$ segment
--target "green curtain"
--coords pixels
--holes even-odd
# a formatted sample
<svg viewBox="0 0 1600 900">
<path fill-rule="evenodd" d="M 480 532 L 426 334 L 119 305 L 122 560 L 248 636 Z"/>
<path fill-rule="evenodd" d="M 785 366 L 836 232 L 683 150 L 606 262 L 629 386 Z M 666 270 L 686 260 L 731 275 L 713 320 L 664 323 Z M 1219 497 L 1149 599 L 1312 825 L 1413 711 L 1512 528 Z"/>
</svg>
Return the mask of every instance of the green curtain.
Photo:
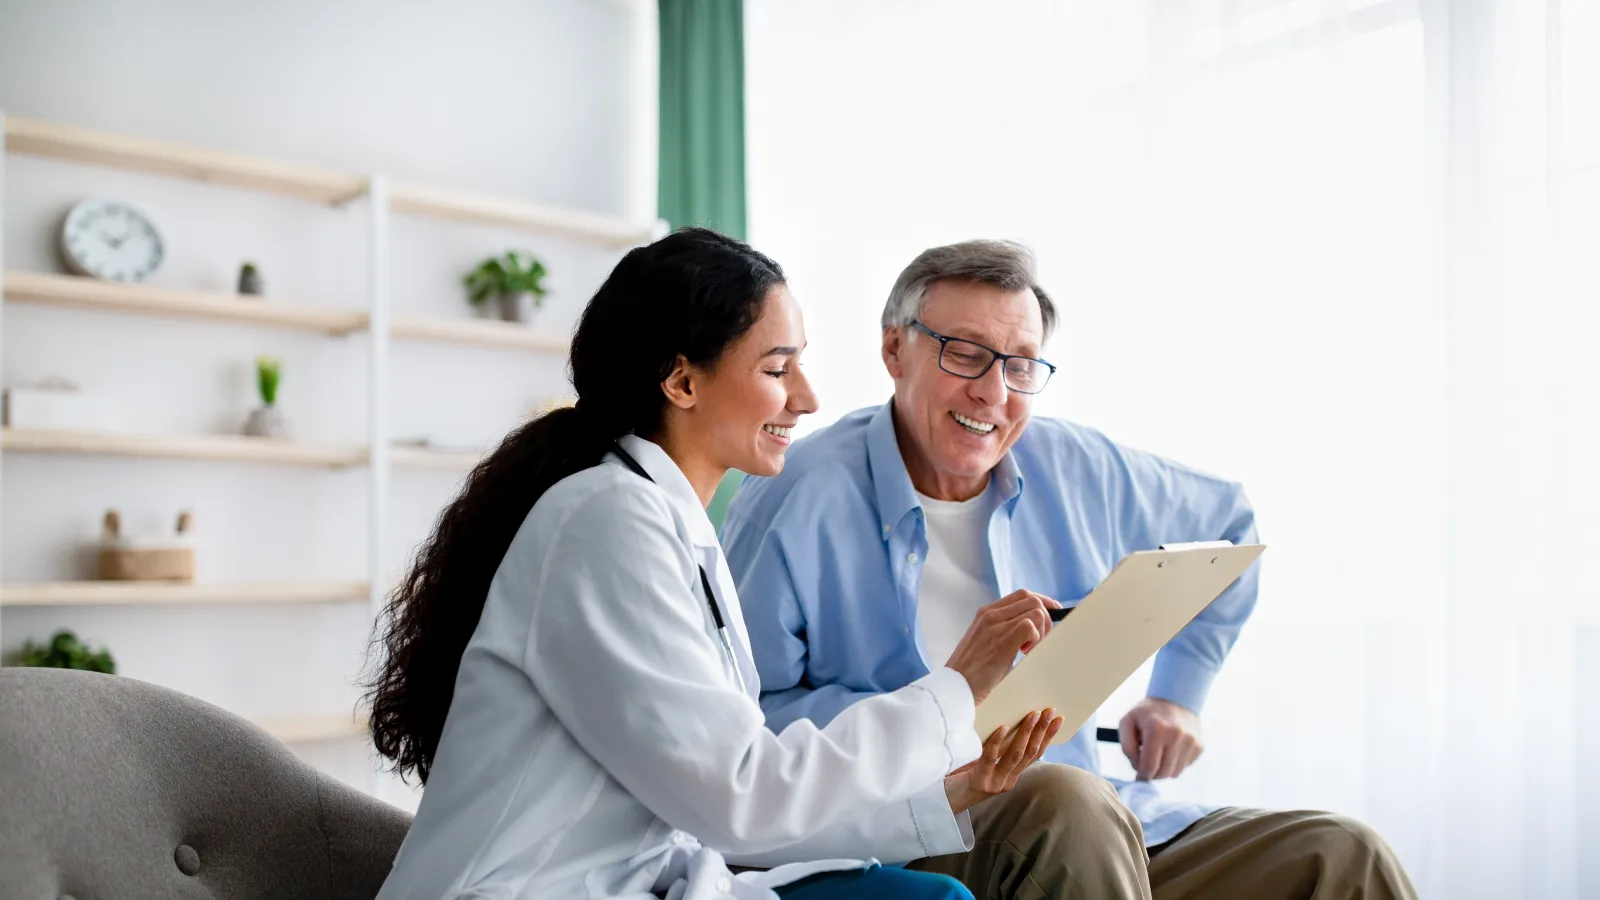
<svg viewBox="0 0 1600 900">
<path fill-rule="evenodd" d="M 672 226 L 695 225 L 709 227 L 739 239 L 746 238 L 746 198 L 744 142 L 744 74 L 742 0 L 659 0 L 660 57 L 658 214 Z"/>
<path fill-rule="evenodd" d="M 660 44 L 659 103 L 658 214 L 673 227 L 692 225 L 708 227 L 740 239 L 746 238 L 746 215 L 744 101 L 744 56 L 742 0 L 658 0 Z M 743 474 L 731 470 L 719 487 L 707 512 L 718 529 Z"/>
</svg>

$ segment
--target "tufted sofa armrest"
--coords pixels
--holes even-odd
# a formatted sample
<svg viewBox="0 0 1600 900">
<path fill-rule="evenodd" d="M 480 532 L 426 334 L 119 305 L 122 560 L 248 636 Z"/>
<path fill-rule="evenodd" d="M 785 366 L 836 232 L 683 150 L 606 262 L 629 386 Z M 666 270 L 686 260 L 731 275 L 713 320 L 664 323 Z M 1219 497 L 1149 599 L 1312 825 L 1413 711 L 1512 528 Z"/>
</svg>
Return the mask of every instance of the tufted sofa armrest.
<svg viewBox="0 0 1600 900">
<path fill-rule="evenodd" d="M 177 692 L 124 677 L 55 669 L 3 668 L 0 677 L 0 900 L 85 900 L 305 898 L 309 900 L 370 900 L 378 891 L 411 821 L 406 813 L 330 779 L 302 761 L 260 728 L 222 709 Z"/>
</svg>

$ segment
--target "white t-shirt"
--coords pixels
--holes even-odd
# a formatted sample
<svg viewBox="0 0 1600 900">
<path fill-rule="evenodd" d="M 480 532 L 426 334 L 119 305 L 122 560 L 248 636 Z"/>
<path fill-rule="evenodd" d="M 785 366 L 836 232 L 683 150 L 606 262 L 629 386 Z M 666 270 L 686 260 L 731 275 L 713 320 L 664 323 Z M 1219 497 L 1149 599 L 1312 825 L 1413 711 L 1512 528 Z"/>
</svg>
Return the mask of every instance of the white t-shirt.
<svg viewBox="0 0 1600 900">
<path fill-rule="evenodd" d="M 992 511 L 991 490 L 986 490 L 966 501 L 944 501 L 917 494 L 924 513 L 928 548 L 918 592 L 918 623 L 930 667 L 938 667 L 945 662 L 970 626 L 979 608 L 994 601 L 986 528 Z"/>
</svg>

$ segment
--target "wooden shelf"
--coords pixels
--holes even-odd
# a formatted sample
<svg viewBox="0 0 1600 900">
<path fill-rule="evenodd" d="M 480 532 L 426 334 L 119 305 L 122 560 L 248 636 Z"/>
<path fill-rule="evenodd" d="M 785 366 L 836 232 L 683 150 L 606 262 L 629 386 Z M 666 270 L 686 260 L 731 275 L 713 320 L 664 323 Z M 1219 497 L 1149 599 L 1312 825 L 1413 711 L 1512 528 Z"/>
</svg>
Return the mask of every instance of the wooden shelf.
<svg viewBox="0 0 1600 900">
<path fill-rule="evenodd" d="M 364 331 L 370 319 L 365 311 L 324 309 L 232 294 L 187 291 L 103 281 L 87 277 L 9 270 L 4 273 L 4 290 L 7 300 L 45 305 L 125 313 L 201 318 L 245 325 L 283 328 L 338 336 Z M 390 334 L 397 338 L 565 354 L 571 344 L 565 336 L 519 324 L 489 319 L 457 318 L 399 314 L 393 317 Z"/>
<path fill-rule="evenodd" d="M 67 453 L 175 459 L 271 463 L 336 468 L 364 465 L 369 457 L 365 448 L 357 446 L 323 445 L 230 435 L 143 435 L 44 429 L 9 429 L 4 429 L 2 446 L 6 452 Z"/>
<path fill-rule="evenodd" d="M 343 203 L 366 193 L 366 178 L 330 170 L 159 141 L 100 132 L 49 122 L 9 116 L 5 120 L 5 139 L 7 151 L 297 197 L 330 204 Z"/>
<path fill-rule="evenodd" d="M 464 471 L 471 468 L 484 458 L 486 454 L 481 452 L 453 450 L 434 450 L 422 448 L 401 446 L 391 449 L 391 462 L 398 467 L 456 470 Z"/>
<path fill-rule="evenodd" d="M 263 717 L 252 720 L 260 727 L 279 740 L 285 743 L 296 743 L 364 737 L 368 731 L 365 717 L 330 715 L 314 716 L 297 716 Z"/>
<path fill-rule="evenodd" d="M 328 603 L 363 601 L 369 597 L 368 583 L 354 581 L 265 583 L 201 583 L 82 581 L 73 582 L 24 583 L 0 585 L 0 606 L 88 606 L 239 603 Z"/>
<path fill-rule="evenodd" d="M 343 336 L 367 328 L 368 316 L 363 312 L 296 306 L 258 297 L 178 290 L 133 284 L 123 284 L 84 277 L 10 270 L 4 272 L 4 293 L 7 300 L 102 311 L 197 318 Z"/>
<path fill-rule="evenodd" d="M 175 143 L 115 134 L 9 115 L 5 120 L 6 151 L 297 197 L 329 204 L 342 204 L 366 194 L 368 185 L 366 176 Z M 489 225 L 498 225 L 580 239 L 620 249 L 649 241 L 656 226 L 577 210 L 568 210 L 414 182 L 397 182 L 390 191 L 394 211 Z"/>
<path fill-rule="evenodd" d="M 22 117 L 5 117 L 5 147 L 6 151 L 290 196 L 328 204 L 343 204 L 368 193 L 368 179 L 362 175 L 167 142 L 98 131 Z M 488 225 L 497 225 L 557 235 L 622 248 L 648 242 L 655 234 L 656 223 L 641 223 L 579 210 L 568 210 L 511 199 L 402 180 L 390 188 L 391 206 L 393 211 Z"/>
<path fill-rule="evenodd" d="M 452 318 L 397 314 L 391 319 L 390 334 L 397 338 L 536 351 L 566 355 L 570 346 L 570 340 L 565 336 L 519 324 L 486 319 Z"/>
<path fill-rule="evenodd" d="M 618 248 L 628 247 L 649 241 L 653 235 L 653 226 L 581 211 L 566 210 L 492 196 L 459 191 L 411 182 L 398 182 L 391 188 L 391 206 L 394 211 L 487 225 L 497 225 L 580 239 Z"/>
</svg>

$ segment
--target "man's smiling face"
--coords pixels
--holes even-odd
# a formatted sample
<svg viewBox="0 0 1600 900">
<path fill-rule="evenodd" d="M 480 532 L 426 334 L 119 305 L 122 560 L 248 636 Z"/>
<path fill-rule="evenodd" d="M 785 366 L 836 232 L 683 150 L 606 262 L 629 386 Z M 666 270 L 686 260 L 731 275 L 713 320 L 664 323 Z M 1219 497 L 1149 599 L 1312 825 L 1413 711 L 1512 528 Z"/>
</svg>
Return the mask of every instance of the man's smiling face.
<svg viewBox="0 0 1600 900">
<path fill-rule="evenodd" d="M 909 325 L 884 330 L 883 359 L 895 383 L 895 424 L 900 449 L 914 485 L 922 494 L 939 499 L 959 500 L 974 496 L 986 486 L 989 474 L 1022 434 L 1031 415 L 1032 395 L 1008 389 L 998 362 L 978 379 L 967 379 L 942 370 L 939 363 L 941 342 Z M 927 287 L 918 321 L 936 333 L 971 341 L 1005 354 L 1039 357 L 1044 334 L 1040 305 L 1032 289 L 1009 291 L 986 283 L 945 279 Z"/>
</svg>

